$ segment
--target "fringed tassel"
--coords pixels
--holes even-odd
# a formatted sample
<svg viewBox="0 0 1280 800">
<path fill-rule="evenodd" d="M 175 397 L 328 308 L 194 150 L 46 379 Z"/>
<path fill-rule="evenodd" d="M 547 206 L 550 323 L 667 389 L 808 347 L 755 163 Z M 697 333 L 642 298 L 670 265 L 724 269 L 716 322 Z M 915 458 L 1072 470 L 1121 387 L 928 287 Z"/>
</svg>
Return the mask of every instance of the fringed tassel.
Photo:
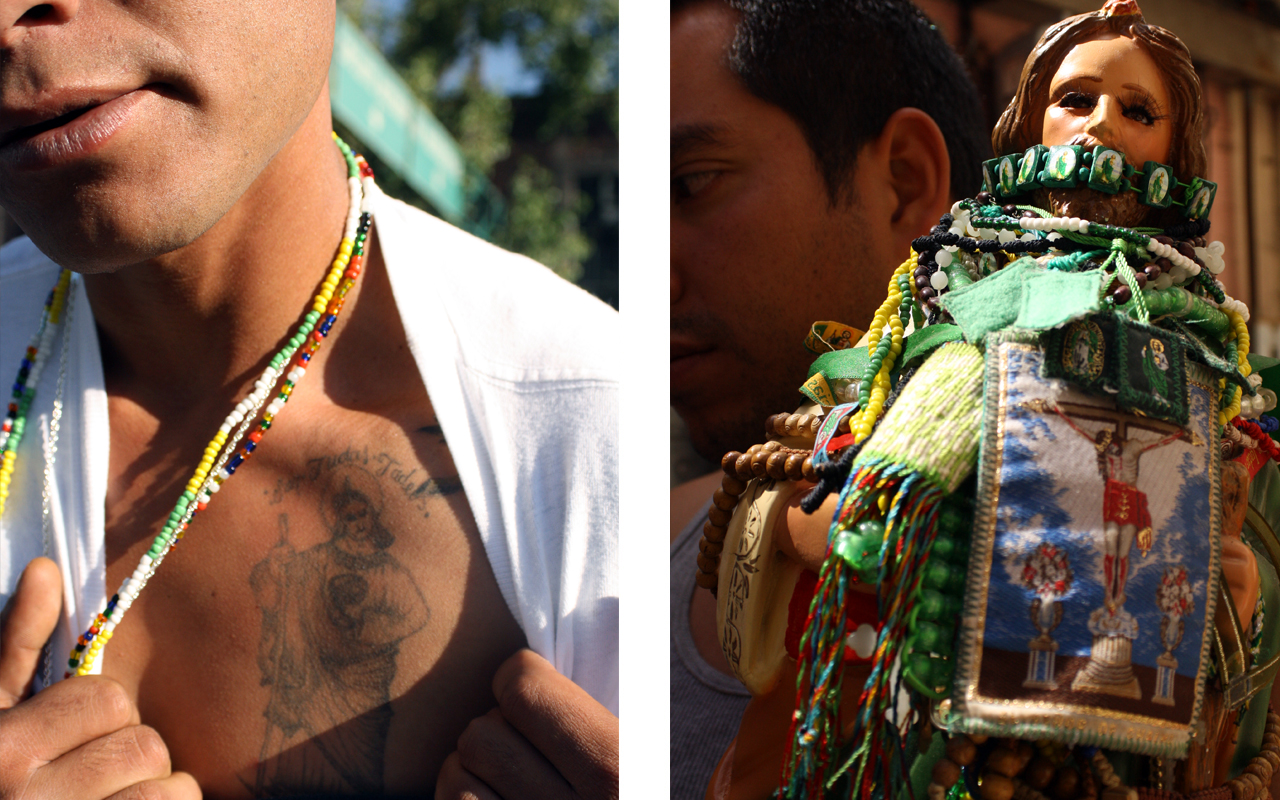
<svg viewBox="0 0 1280 800">
<path fill-rule="evenodd" d="M 907 778 L 900 745 L 910 719 L 899 719 L 895 702 L 902 689 L 909 613 L 937 532 L 942 490 L 914 469 L 884 460 L 868 460 L 853 471 L 841 494 L 830 535 L 827 555 L 820 573 L 800 650 L 796 710 L 792 727 L 791 746 L 783 768 L 781 796 L 793 800 L 819 798 L 848 772 L 850 795 L 858 798 L 895 797 Z M 880 589 L 880 627 L 870 675 L 861 694 L 858 714 L 847 744 L 842 741 L 840 715 L 848 596 L 853 584 L 873 575 Z M 878 542 L 869 540 L 882 528 L 883 533 Z"/>
</svg>

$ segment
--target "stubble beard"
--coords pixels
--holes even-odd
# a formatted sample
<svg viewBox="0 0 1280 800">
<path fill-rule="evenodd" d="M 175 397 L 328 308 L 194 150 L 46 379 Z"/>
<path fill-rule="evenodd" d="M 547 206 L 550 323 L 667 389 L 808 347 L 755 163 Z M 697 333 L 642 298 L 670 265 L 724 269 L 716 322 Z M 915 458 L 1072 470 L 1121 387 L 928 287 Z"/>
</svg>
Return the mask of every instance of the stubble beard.
<svg viewBox="0 0 1280 800">
<path fill-rule="evenodd" d="M 802 345 L 811 324 L 820 320 L 838 320 L 859 328 L 867 326 L 879 302 L 870 286 L 883 287 L 898 262 L 878 263 L 867 244 L 873 235 L 857 192 L 849 185 L 829 208 L 830 216 L 812 230 L 802 249 L 791 254 L 788 262 L 775 268 L 795 271 L 796 296 L 756 296 L 750 305 L 722 311 L 724 318 L 707 309 L 672 311 L 670 332 L 701 341 L 717 342 L 717 349 L 732 351 L 738 381 L 695 396 L 672 397 L 672 406 L 688 428 L 689 440 L 700 456 L 717 465 L 725 452 L 743 451 L 765 439 L 765 419 L 776 413 L 790 413 L 810 401 L 798 391 L 815 356 Z M 752 336 L 750 344 L 735 340 L 732 319 L 750 319 L 752 332 L 767 331 L 767 344 Z M 794 311 L 798 302 L 804 302 L 807 312 L 799 324 Z M 813 281 L 819 291 L 806 288 L 805 280 Z"/>
</svg>

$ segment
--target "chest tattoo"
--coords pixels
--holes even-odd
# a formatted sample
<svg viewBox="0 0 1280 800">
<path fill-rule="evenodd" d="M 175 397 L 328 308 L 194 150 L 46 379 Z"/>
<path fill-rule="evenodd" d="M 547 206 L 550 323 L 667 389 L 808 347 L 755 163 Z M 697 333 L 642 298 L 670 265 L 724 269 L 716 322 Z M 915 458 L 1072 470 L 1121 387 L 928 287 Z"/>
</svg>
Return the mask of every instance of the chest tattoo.
<svg viewBox="0 0 1280 800">
<path fill-rule="evenodd" d="M 426 626 L 431 612 L 413 576 L 392 552 L 396 537 L 384 522 L 385 489 L 399 493 L 403 489 L 375 462 L 366 467 L 360 458 L 313 459 L 301 480 L 313 482 L 320 490 L 319 512 L 329 539 L 299 552 L 289 541 L 289 514 L 278 514 L 278 541 L 251 572 L 250 581 L 263 617 L 257 660 L 263 686 L 269 687 L 261 754 L 252 790 L 260 797 L 302 793 L 380 794 L 383 789 L 384 752 L 392 715 L 390 687 L 396 674 L 401 642 Z"/>
</svg>

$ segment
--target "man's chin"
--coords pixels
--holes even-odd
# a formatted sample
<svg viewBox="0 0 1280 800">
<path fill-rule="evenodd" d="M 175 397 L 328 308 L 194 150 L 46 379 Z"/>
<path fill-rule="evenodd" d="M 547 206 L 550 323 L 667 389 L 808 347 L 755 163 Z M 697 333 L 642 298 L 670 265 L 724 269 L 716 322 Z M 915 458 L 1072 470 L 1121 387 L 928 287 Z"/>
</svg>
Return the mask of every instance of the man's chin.
<svg viewBox="0 0 1280 800">
<path fill-rule="evenodd" d="M 33 242 L 39 250 L 57 265 L 83 275 L 110 274 L 128 266 L 146 261 L 166 252 L 139 251 L 133 248 L 95 248 L 88 250 L 79 247 L 69 248 L 43 241 L 35 236 L 31 236 Z"/>
<path fill-rule="evenodd" d="M 744 451 L 752 445 L 765 441 L 765 420 L 772 414 L 792 411 L 802 403 L 803 397 L 797 394 L 795 401 L 772 403 L 761 397 L 752 398 L 755 402 L 733 402 L 726 400 L 717 403 L 698 405 L 681 403 L 673 397 L 672 407 L 684 422 L 693 448 L 702 457 L 718 465 L 725 453 L 732 451 Z"/>
<path fill-rule="evenodd" d="M 63 220 L 61 224 L 41 224 L 38 220 L 28 223 L 18 218 L 18 224 L 38 249 L 58 265 L 78 273 L 87 275 L 112 273 L 124 267 L 154 259 L 183 247 L 198 238 L 200 232 L 193 232 L 185 225 L 164 229 L 157 225 L 138 224 L 142 218 L 133 218 L 120 225 L 100 222 L 91 224 Z"/>
</svg>

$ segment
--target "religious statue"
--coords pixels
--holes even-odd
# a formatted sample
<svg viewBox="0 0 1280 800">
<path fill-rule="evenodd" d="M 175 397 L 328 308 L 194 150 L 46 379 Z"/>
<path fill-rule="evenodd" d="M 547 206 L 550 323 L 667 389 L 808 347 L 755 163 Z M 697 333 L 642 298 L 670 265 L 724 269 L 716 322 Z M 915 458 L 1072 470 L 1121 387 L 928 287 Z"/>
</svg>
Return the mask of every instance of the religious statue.
<svg viewBox="0 0 1280 800">
<path fill-rule="evenodd" d="M 1280 758 L 1280 718 L 1269 710 L 1270 689 L 1280 658 L 1280 543 L 1272 529 L 1280 487 L 1274 394 L 1261 386 L 1277 362 L 1249 355 L 1248 309 L 1222 289 L 1223 246 L 1206 238 L 1216 185 L 1207 179 L 1200 83 L 1185 45 L 1168 30 L 1146 23 L 1134 0 L 1110 0 L 1101 11 L 1071 17 L 1049 28 L 1026 63 L 1015 95 L 996 127 L 982 188 L 916 241 L 862 342 L 824 355 L 801 391 L 813 402 L 767 420 L 768 441 L 727 456 L 698 559 L 699 585 L 716 593 L 718 629 L 726 658 L 754 697 L 708 789 L 708 798 L 822 797 L 1129 798 L 1141 787 L 1168 797 L 1264 798 Z"/>
</svg>

